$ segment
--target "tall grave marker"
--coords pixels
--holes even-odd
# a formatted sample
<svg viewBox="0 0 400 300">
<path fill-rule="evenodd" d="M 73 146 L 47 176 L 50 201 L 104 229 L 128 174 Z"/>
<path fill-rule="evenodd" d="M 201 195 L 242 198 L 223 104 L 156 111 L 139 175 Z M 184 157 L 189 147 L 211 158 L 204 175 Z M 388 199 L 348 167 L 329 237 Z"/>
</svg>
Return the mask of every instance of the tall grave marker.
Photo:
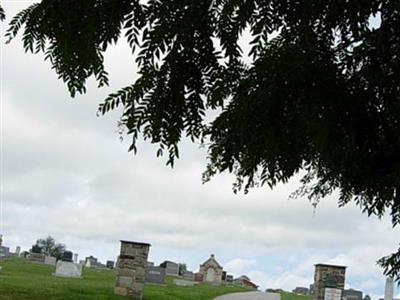
<svg viewBox="0 0 400 300">
<path fill-rule="evenodd" d="M 385 289 L 385 295 L 384 300 L 393 300 L 394 292 L 394 281 L 392 277 L 388 277 L 386 280 Z"/>
<path fill-rule="evenodd" d="M 124 296 L 128 296 L 132 299 L 138 300 L 142 300 L 145 279 L 146 269 L 149 251 L 151 245 L 147 243 L 134 242 L 128 241 L 121 241 L 121 248 L 117 266 L 118 270 L 116 284 L 114 290 L 115 294 Z"/>
<path fill-rule="evenodd" d="M 315 265 L 314 286 L 314 300 L 341 300 L 343 291 L 345 286 L 345 277 L 346 267 L 342 266 L 322 264 Z"/>
</svg>

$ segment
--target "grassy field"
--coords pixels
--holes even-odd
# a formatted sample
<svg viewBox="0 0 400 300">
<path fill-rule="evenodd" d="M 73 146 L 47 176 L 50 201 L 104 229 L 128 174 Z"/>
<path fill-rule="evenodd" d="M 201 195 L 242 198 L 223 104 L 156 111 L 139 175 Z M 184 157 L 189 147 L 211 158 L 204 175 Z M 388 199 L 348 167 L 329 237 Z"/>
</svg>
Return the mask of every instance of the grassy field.
<svg viewBox="0 0 400 300">
<path fill-rule="evenodd" d="M 85 269 L 83 273 L 83 279 L 70 279 L 55 277 L 50 274 L 55 271 L 53 267 L 31 263 L 23 259 L 18 259 L 15 258 L 7 260 L 1 260 L 0 265 L 4 268 L 0 273 L 0 300 L 90 300 L 126 300 L 127 298 L 114 295 L 113 288 L 115 281 L 115 273 L 110 270 L 105 270 Z M 200 285 L 192 287 L 178 287 L 172 284 L 172 278 L 168 278 L 166 286 L 161 286 L 149 285 L 145 286 L 145 293 L 144 300 L 210 300 L 217 296 L 229 293 L 247 291 L 241 287 L 226 286 L 215 287 L 207 285 Z"/>
<path fill-rule="evenodd" d="M 281 300 L 311 300 L 314 299 L 310 296 L 307 296 L 299 295 L 287 292 L 281 292 Z"/>
</svg>

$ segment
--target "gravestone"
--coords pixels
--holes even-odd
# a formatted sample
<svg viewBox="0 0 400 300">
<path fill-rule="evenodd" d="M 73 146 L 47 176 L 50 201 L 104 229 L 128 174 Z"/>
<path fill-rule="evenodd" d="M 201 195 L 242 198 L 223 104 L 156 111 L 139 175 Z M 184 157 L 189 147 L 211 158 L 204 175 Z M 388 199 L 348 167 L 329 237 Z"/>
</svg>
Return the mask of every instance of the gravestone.
<svg viewBox="0 0 400 300">
<path fill-rule="evenodd" d="M 110 269 L 114 269 L 115 263 L 114 261 L 108 260 L 107 259 L 106 266 L 106 267 Z"/>
<path fill-rule="evenodd" d="M 56 270 L 54 274 L 52 274 L 58 277 L 77 278 L 81 278 L 82 271 L 82 267 L 84 267 L 80 264 L 76 264 L 72 262 L 68 261 L 59 260 L 56 264 Z"/>
<path fill-rule="evenodd" d="M 48 265 L 55 266 L 57 261 L 57 258 L 50 256 L 45 256 L 44 263 L 46 265 Z"/>
<path fill-rule="evenodd" d="M 3 239 L 3 235 L 0 235 L 0 257 L 5 257 L 10 256 L 10 252 L 9 248 L 2 245 Z"/>
<path fill-rule="evenodd" d="M 394 281 L 392 277 L 389 277 L 386 279 L 385 290 L 384 300 L 393 300 L 394 290 Z"/>
<path fill-rule="evenodd" d="M 29 260 L 34 263 L 44 264 L 45 260 L 45 254 L 41 253 L 42 249 L 41 248 L 37 246 L 33 246 L 32 249 L 31 253 L 29 255 Z"/>
<path fill-rule="evenodd" d="M 187 280 L 177 279 L 173 279 L 173 283 L 178 286 L 190 287 L 196 285 L 194 284 L 199 284 L 196 282 Z"/>
<path fill-rule="evenodd" d="M 161 267 L 148 266 L 146 269 L 145 281 L 146 283 L 157 284 L 161 285 L 165 284 L 165 280 L 166 270 L 165 268 Z"/>
<path fill-rule="evenodd" d="M 195 273 L 194 278 L 195 281 L 198 282 L 203 282 L 204 277 L 203 274 L 199 273 Z"/>
<path fill-rule="evenodd" d="M 73 260 L 73 253 L 70 251 L 64 251 L 63 255 L 61 260 L 57 261 L 56 266 L 56 270 L 54 274 L 52 274 L 59 277 L 76 278 L 81 278 L 82 270 L 82 265 L 74 263 Z"/>
<path fill-rule="evenodd" d="M 166 275 L 177 276 L 179 276 L 179 264 L 171 261 L 165 261 L 159 265 L 162 267 L 166 269 Z"/>
<path fill-rule="evenodd" d="M 98 259 L 95 257 L 91 255 L 91 256 L 85 258 L 85 267 L 96 267 L 98 263 Z"/>
<path fill-rule="evenodd" d="M 149 262 L 151 261 L 147 262 L 147 266 L 150 267 L 151 267 L 155 266 L 154 262 Z"/>
<path fill-rule="evenodd" d="M 222 281 L 226 281 L 226 277 L 227 273 L 228 272 L 224 271 L 222 273 Z"/>
<path fill-rule="evenodd" d="M 193 281 L 194 279 L 194 273 L 190 271 L 186 271 L 183 275 L 183 277 L 185 280 L 189 280 Z"/>
<path fill-rule="evenodd" d="M 344 290 L 342 296 L 342 300 L 363 300 L 363 292 L 359 290 L 351 289 L 346 289 L 348 290 Z"/>
<path fill-rule="evenodd" d="M 18 256 L 20 255 L 21 247 L 19 246 L 17 246 L 15 251 L 15 255 Z"/>
<path fill-rule="evenodd" d="M 73 261 L 75 264 L 78 263 L 78 254 L 76 253 L 74 253 L 73 257 Z"/>
<path fill-rule="evenodd" d="M 67 262 L 73 262 L 73 253 L 70 251 L 64 251 L 62 258 L 62 261 Z"/>
<path fill-rule="evenodd" d="M 234 279 L 233 275 L 228 275 L 227 273 L 226 278 L 226 282 L 229 283 L 233 283 Z"/>
<path fill-rule="evenodd" d="M 118 263 L 117 268 L 118 270 L 116 284 L 114 290 L 115 295 L 128 296 L 132 299 L 138 300 L 142 300 L 143 296 L 143 292 L 147 262 L 149 251 L 151 245 L 146 243 L 142 243 L 126 241 L 121 241 L 121 245 L 120 254 L 118 258 Z"/>
</svg>

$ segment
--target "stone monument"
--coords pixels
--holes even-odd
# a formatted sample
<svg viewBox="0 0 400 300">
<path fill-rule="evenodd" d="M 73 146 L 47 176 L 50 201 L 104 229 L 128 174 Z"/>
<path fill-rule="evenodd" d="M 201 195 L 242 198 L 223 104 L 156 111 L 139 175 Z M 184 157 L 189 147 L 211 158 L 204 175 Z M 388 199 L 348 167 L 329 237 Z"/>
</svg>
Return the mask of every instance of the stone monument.
<svg viewBox="0 0 400 300">
<path fill-rule="evenodd" d="M 384 300 L 393 300 L 394 292 L 394 281 L 392 277 L 388 277 L 386 280 L 385 289 L 385 293 Z"/>
<path fill-rule="evenodd" d="M 73 253 L 69 251 L 65 251 L 61 260 L 57 261 L 56 266 L 56 270 L 54 274 L 53 275 L 60 277 L 77 278 L 81 278 L 82 270 L 82 265 L 80 264 L 75 264 L 72 260 Z"/>
<path fill-rule="evenodd" d="M 115 265 L 115 262 L 110 260 L 107 260 L 106 263 L 106 267 L 109 269 L 114 269 Z"/>
<path fill-rule="evenodd" d="M 45 260 L 45 254 L 42 253 L 42 248 L 36 245 L 33 245 L 29 255 L 29 259 L 30 261 L 35 263 L 44 264 Z"/>
<path fill-rule="evenodd" d="M 21 251 L 21 247 L 19 246 L 17 246 L 15 251 L 15 255 L 18 256 L 19 256 Z"/>
<path fill-rule="evenodd" d="M 8 247 L 2 246 L 3 239 L 3 235 L 0 235 L 0 257 L 6 257 L 11 255 L 10 252 L 9 248 Z"/>
<path fill-rule="evenodd" d="M 147 265 L 145 277 L 145 282 L 148 283 L 161 285 L 165 284 L 166 269 L 162 267 L 148 266 Z"/>
<path fill-rule="evenodd" d="M 314 286 L 314 300 L 341 300 L 343 291 L 345 286 L 345 277 L 346 267 L 342 266 L 322 264 L 315 265 Z"/>
<path fill-rule="evenodd" d="M 73 257 L 73 261 L 75 264 L 78 263 L 78 253 L 74 253 Z"/>
<path fill-rule="evenodd" d="M 132 299 L 138 300 L 142 300 L 143 296 L 143 290 L 144 286 L 147 262 L 149 251 L 151 245 L 147 243 L 134 242 L 128 241 L 121 241 L 121 247 L 117 267 L 118 270 L 116 284 L 114 290 L 115 294 L 124 296 L 128 296 Z"/>
<path fill-rule="evenodd" d="M 57 258 L 55 257 L 49 256 L 45 256 L 44 263 L 46 265 L 55 266 L 57 261 Z"/>
</svg>

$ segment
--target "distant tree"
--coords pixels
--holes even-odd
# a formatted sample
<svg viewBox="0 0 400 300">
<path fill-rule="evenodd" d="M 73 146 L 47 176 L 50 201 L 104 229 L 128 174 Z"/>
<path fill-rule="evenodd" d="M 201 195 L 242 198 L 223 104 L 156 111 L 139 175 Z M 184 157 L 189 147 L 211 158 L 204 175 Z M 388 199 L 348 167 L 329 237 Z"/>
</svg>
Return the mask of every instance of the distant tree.
<svg viewBox="0 0 400 300">
<path fill-rule="evenodd" d="M 101 0 L 44 0 L 30 6 L 16 15 L 11 21 L 7 36 L 11 41 L 24 26 L 22 39 L 26 52 L 43 52 L 57 74 L 67 85 L 72 96 L 86 91 L 86 80 L 93 75 L 100 87 L 108 84 L 108 75 L 104 68 L 104 51 L 124 35 L 136 56 L 139 77 L 129 85 L 109 95 L 99 109 L 101 115 L 122 105 L 123 110 L 119 124 L 132 138 L 131 150 L 136 151 L 136 141 L 141 136 L 160 146 L 156 156 L 168 153 L 168 163 L 172 166 L 179 155 L 178 145 L 183 135 L 208 147 L 208 166 L 204 175 L 204 181 L 221 172 L 227 171 L 236 174 L 235 191 L 265 184 L 273 188 L 278 182 L 286 182 L 302 170 L 307 174 L 302 178 L 303 185 L 296 195 L 307 195 L 313 203 L 337 190 L 340 207 L 353 201 L 367 214 L 382 217 L 388 210 L 394 227 L 400 223 L 400 0 L 351 1 L 245 0 L 183 0 L 179 1 Z M 387 274 L 400 280 L 400 251 L 381 260 Z M 250 50 L 245 60 L 238 41 L 245 30 L 253 38 L 248 44 Z M 204 118 L 208 110 L 215 110 L 216 119 Z"/>
<path fill-rule="evenodd" d="M 36 247 L 42 250 L 40 252 L 50 256 L 56 257 L 57 259 L 61 259 L 66 248 L 65 244 L 56 243 L 54 239 L 50 236 L 46 237 L 48 238 L 42 239 L 38 239 L 33 247 Z"/>
<path fill-rule="evenodd" d="M 184 275 L 186 273 L 187 269 L 187 265 L 184 263 L 179 263 L 179 275 Z"/>
</svg>

